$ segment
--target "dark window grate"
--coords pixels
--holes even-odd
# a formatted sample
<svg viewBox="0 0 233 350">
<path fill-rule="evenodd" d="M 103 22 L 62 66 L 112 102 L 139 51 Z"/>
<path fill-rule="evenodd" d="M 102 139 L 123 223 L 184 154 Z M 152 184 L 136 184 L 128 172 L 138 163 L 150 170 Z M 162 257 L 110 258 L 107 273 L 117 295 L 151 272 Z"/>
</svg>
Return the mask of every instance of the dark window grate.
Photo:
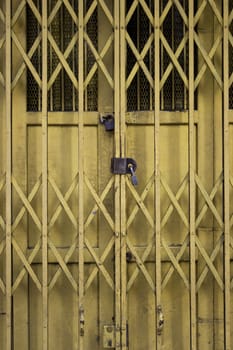
<svg viewBox="0 0 233 350">
<path fill-rule="evenodd" d="M 98 97 L 98 70 L 97 70 L 89 83 L 87 87 L 87 92 L 85 97 L 86 101 L 85 103 L 87 111 L 97 111 L 98 107 L 97 105 Z M 96 8 L 92 15 L 87 24 L 87 31 L 88 35 L 94 46 L 97 51 L 98 49 L 98 40 L 97 36 L 98 30 L 98 25 L 97 16 L 98 18 L 97 8 Z M 94 64 L 96 60 L 93 54 L 88 46 L 87 45 L 86 54 L 87 59 L 86 64 L 86 75 L 87 75 Z M 92 1 L 93 0 L 87 0 L 86 3 L 86 11 L 88 10 L 91 5 Z"/>
<path fill-rule="evenodd" d="M 59 68 L 59 72 L 55 77 L 54 73 L 59 66 L 61 62 L 50 42 L 48 42 L 48 53 L 47 62 L 49 90 L 48 93 L 48 111 L 78 111 L 78 93 L 68 73 L 63 67 Z M 64 54 L 74 35 L 77 34 L 77 26 L 74 22 L 69 12 L 63 3 L 50 23 L 48 30 L 60 51 Z M 40 89 L 35 79 L 28 68 L 27 71 L 27 111 L 41 111 L 42 97 Z M 41 29 L 29 5 L 27 5 L 27 51 L 28 53 L 40 33 Z M 98 73 L 96 72 L 86 89 L 85 94 L 85 106 L 86 110 L 93 111 L 97 110 L 98 93 L 97 84 Z M 96 49 L 98 48 L 97 37 L 98 28 L 97 27 L 97 8 L 86 25 L 86 30 L 89 37 Z M 73 74 L 78 79 L 78 43 L 76 43 L 66 58 L 66 62 Z M 42 53 L 41 44 L 35 52 L 31 60 L 40 76 L 42 68 Z M 85 66 L 85 73 L 89 71 L 95 62 L 95 58 L 88 47 L 86 45 L 85 53 L 86 57 Z M 48 0 L 48 15 L 51 16 L 57 3 L 57 0 Z M 78 0 L 70 0 L 70 4 L 76 13 L 78 13 Z M 41 0 L 33 0 L 36 7 L 41 13 Z M 86 3 L 87 10 L 92 1 L 88 0 Z"/>
<path fill-rule="evenodd" d="M 176 67 L 173 67 L 161 91 L 161 102 L 160 100 L 162 110 L 186 110 L 188 107 L 188 96 L 187 89 L 181 76 L 178 72 Z M 173 52 L 175 53 L 185 35 L 186 28 L 182 18 L 176 6 L 174 4 L 170 9 L 162 26 L 162 31 L 165 38 Z M 178 61 L 185 75 L 188 76 L 188 46 L 186 45 L 179 56 Z M 171 59 L 165 48 L 161 44 L 161 71 L 160 73 L 162 77 L 171 61 Z M 188 0 L 180 0 L 179 2 L 186 12 L 188 13 Z M 169 0 L 163 0 L 161 9 L 163 10 L 166 6 Z"/>
<path fill-rule="evenodd" d="M 143 70 L 142 70 L 140 66 L 136 74 L 133 78 L 127 90 L 127 108 L 129 111 L 136 110 L 151 110 L 153 107 L 153 88 L 150 83 Z M 137 9 L 133 14 L 127 26 L 127 31 L 134 45 L 137 49 L 139 53 L 141 53 L 146 44 L 153 29 L 147 16 L 142 6 L 140 4 Z M 143 61 L 151 75 L 153 77 L 154 66 L 153 65 L 153 54 L 154 56 L 153 43 L 143 59 Z M 127 77 L 129 76 L 137 60 L 129 45 L 127 45 L 127 65 L 126 69 Z M 153 3 L 151 0 L 147 0 L 146 2 L 152 13 L 153 13 Z M 128 12 L 132 4 L 132 1 L 127 1 L 127 6 L 126 10 Z"/>
<path fill-rule="evenodd" d="M 188 92 L 183 80 L 177 69 L 173 67 L 162 87 L 160 94 L 160 108 L 163 110 L 186 110 L 188 107 Z M 143 70 L 140 66 L 137 72 L 127 88 L 127 107 L 128 111 L 139 110 L 150 110 L 154 109 L 154 90 Z M 140 4 L 131 17 L 127 26 L 127 31 L 138 52 L 141 53 L 150 35 L 153 34 L 153 27 L 142 6 Z M 175 53 L 185 35 L 187 29 L 177 7 L 173 4 L 167 14 L 161 29 L 166 40 L 173 52 Z M 160 50 L 160 78 L 162 78 L 168 66 L 172 61 L 164 46 L 161 43 Z M 143 59 L 143 62 L 146 66 L 152 77 L 154 77 L 154 41 L 150 47 Z M 186 77 L 188 77 L 188 45 L 186 44 L 179 56 L 178 61 Z M 129 77 L 133 67 L 138 62 L 129 45 L 127 45 L 127 65 L 126 69 L 127 77 Z M 186 13 L 188 13 L 188 0 L 178 0 Z M 153 16 L 154 14 L 153 1 L 147 0 L 146 2 Z M 166 6 L 169 0 L 161 0 L 161 12 Z M 132 1 L 128 0 L 126 9 L 127 14 L 131 7 Z"/>
<path fill-rule="evenodd" d="M 41 111 L 41 91 L 33 75 L 29 69 L 27 69 L 27 111 Z M 27 22 L 27 53 L 31 49 L 38 35 L 41 30 L 40 26 L 30 7 L 28 5 L 26 10 Z M 41 63 L 41 43 L 33 55 L 31 61 L 33 65 L 41 77 L 42 64 Z M 33 0 L 34 3 L 39 11 L 41 12 L 41 0 Z"/>
</svg>

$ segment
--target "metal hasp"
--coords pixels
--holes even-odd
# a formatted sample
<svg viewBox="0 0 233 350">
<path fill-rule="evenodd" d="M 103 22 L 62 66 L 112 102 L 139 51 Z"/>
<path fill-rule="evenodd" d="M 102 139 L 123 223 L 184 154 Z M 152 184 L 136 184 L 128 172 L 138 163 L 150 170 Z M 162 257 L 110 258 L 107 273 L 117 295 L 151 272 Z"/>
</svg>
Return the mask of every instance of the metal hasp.
<svg viewBox="0 0 233 350">
<path fill-rule="evenodd" d="M 137 168 L 137 164 L 135 160 L 131 158 L 112 158 L 111 161 L 111 172 L 114 174 L 130 174 L 131 176 L 131 181 L 134 186 L 138 184 L 138 181 L 135 172 Z"/>
<path fill-rule="evenodd" d="M 115 326 L 113 325 L 104 325 L 103 330 L 103 348 L 115 348 Z"/>
<path fill-rule="evenodd" d="M 105 115 L 100 116 L 99 120 L 101 121 L 99 122 L 105 126 L 105 130 L 108 131 L 113 131 L 114 129 L 114 119 L 113 115 L 109 114 Z"/>
<path fill-rule="evenodd" d="M 161 335 L 163 330 L 164 324 L 164 317 L 162 309 L 162 307 L 160 304 L 157 308 L 157 334 L 160 335 Z"/>
<path fill-rule="evenodd" d="M 80 321 L 79 319 L 80 327 L 80 336 L 84 336 L 84 322 L 85 324 L 84 317 L 84 308 L 82 307 L 80 307 L 80 313 L 79 311 L 80 317 Z"/>
</svg>

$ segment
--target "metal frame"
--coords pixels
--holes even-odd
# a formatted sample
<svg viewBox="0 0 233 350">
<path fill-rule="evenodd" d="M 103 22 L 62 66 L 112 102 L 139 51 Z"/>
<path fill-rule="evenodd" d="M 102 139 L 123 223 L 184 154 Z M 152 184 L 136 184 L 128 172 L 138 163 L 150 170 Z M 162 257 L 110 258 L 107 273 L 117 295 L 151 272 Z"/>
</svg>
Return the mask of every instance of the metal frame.
<svg viewBox="0 0 233 350">
<path fill-rule="evenodd" d="M 42 0 L 42 15 L 31 0 L 26 0 L 42 29 L 29 52 L 25 51 L 14 28 L 25 6 L 22 0 L 13 14 L 11 1 L 5 0 L 5 13 L 0 8 L 0 19 L 5 27 L 5 35 L 0 40 L 0 50 L 5 49 L 5 72 L 0 72 L 0 84 L 5 88 L 5 141 L 6 151 L 5 177 L 0 184 L 0 189 L 5 188 L 6 196 L 5 205 L 6 213 L 5 220 L 0 215 L 0 224 L 5 233 L 5 242 L 0 244 L 0 256 L 5 248 L 5 277 L 0 277 L 0 289 L 4 295 L 6 307 L 6 350 L 12 350 L 14 337 L 12 297 L 26 274 L 32 280 L 42 296 L 42 318 L 43 350 L 47 350 L 49 346 L 49 294 L 63 271 L 76 294 L 79 313 L 79 322 L 76 326 L 78 342 L 77 349 L 85 349 L 85 296 L 96 275 L 101 274 L 115 295 L 115 333 L 116 349 L 128 349 L 127 318 L 129 310 L 128 295 L 137 277 L 141 272 L 153 294 L 155 307 L 155 350 L 163 349 L 163 337 L 160 331 L 161 311 L 163 307 L 163 293 L 172 275 L 176 272 L 189 294 L 189 310 L 190 350 L 198 350 L 198 307 L 197 296 L 209 271 L 217 288 L 223 295 L 222 301 L 224 337 L 224 349 L 230 350 L 232 342 L 232 322 L 230 313 L 232 294 L 231 258 L 233 249 L 231 199 L 232 176 L 230 166 L 230 126 L 232 118 L 229 108 L 229 89 L 233 80 L 229 75 L 229 47 L 233 42 L 229 29 L 233 16 L 229 11 L 228 1 L 201 1 L 195 10 L 193 1 L 189 1 L 189 10 L 187 14 L 178 0 L 168 1 L 166 7 L 161 10 L 161 0 L 154 0 L 153 14 L 144 0 L 133 1 L 130 10 L 126 13 L 126 0 L 114 1 L 113 16 L 104 0 L 95 1 L 85 14 L 84 1 L 80 1 L 77 15 L 68 0 L 59 1 L 48 17 L 46 0 Z M 142 70 L 154 93 L 154 111 L 139 114 L 138 123 L 153 125 L 154 171 L 140 195 L 125 175 L 116 175 L 109 180 L 101 195 L 95 190 L 84 170 L 84 141 L 87 118 L 97 118 L 85 112 L 85 90 L 98 69 L 113 91 L 115 120 L 114 143 L 114 157 L 127 157 L 127 126 L 136 124 L 133 114 L 127 113 L 126 92 L 138 70 Z M 63 66 L 78 93 L 79 111 L 72 114 L 71 123 L 78 126 L 78 173 L 64 195 L 48 171 L 48 127 L 51 123 L 48 111 L 48 93 Z M 42 90 L 42 110 L 37 116 L 41 131 L 42 174 L 29 194 L 25 194 L 13 172 L 12 107 L 13 92 L 23 75 L 28 68 Z M 198 126 L 198 113 L 195 109 L 195 94 L 207 71 L 222 96 L 222 130 L 223 146 L 222 169 L 210 192 L 206 189 L 196 166 L 196 130 Z M 161 125 L 186 125 L 188 129 L 188 172 L 174 194 L 161 170 Z M 160 110 L 160 94 L 169 74 L 175 67 L 188 91 L 188 112 L 179 113 L 177 121 L 169 120 L 170 116 Z M 60 51 L 49 29 L 52 22 L 63 3 L 78 29 L 64 52 Z M 144 48 L 139 52 L 134 46 L 127 29 L 127 23 L 139 4 L 145 13 L 153 29 Z M 96 6 L 100 6 L 111 26 L 113 32 L 98 53 L 85 28 Z M 63 208 L 77 233 L 71 246 L 64 255 L 54 244 L 49 235 L 51 229 Z M 187 30 L 176 52 L 169 45 L 162 31 L 163 22 L 172 5 L 176 6 Z M 98 209 L 103 215 L 113 234 L 101 254 L 93 248 L 86 235 L 86 230 Z M 27 256 L 14 236 L 14 232 L 26 212 L 41 233 L 41 238 Z M 128 229 L 140 210 L 153 232 L 151 243 L 140 254 L 129 238 Z M 214 38 L 212 46 L 208 52 L 201 40 L 197 29 L 200 18 L 204 14 L 207 3 L 221 30 Z M 185 226 L 187 234 L 182 244 L 175 251 L 170 247 L 163 234 L 163 229 L 174 211 Z M 208 209 L 221 233 L 213 245 L 212 251 L 208 252 L 197 233 Z M 47 69 L 48 41 L 56 54 L 60 62 L 49 80 Z M 49 222 L 48 215 L 48 184 L 52 187 L 60 202 Z M 78 40 L 78 78 L 67 63 L 68 57 Z M 42 44 L 42 78 L 32 64 L 31 57 Z M 95 59 L 95 63 L 86 76 L 84 68 L 85 45 L 88 45 Z M 84 192 L 86 188 L 95 202 L 93 212 L 86 218 L 84 210 Z M 113 186 L 114 190 L 115 218 L 111 217 L 104 203 L 105 198 Z M 41 187 L 42 191 L 42 217 L 41 222 L 31 202 Z M 179 62 L 179 56 L 189 42 L 189 72 L 184 72 Z M 12 72 L 12 48 L 14 44 L 23 61 L 14 76 Z M 132 51 L 136 62 L 128 77 L 125 70 L 127 44 Z M 78 221 L 67 202 L 78 185 Z M 78 280 L 75 279 L 68 267 L 72 254 L 78 250 Z M 104 264 L 112 247 L 115 253 L 114 280 Z M 164 74 L 160 77 L 161 45 L 170 57 L 170 62 Z M 31 267 L 39 250 L 42 256 L 42 281 Z M 49 282 L 48 276 L 49 250 L 54 254 L 53 260 L 60 266 Z M 153 76 L 144 62 L 145 56 L 154 43 L 154 59 Z M 114 67 L 112 75 L 105 62 L 105 57 L 110 47 L 114 47 Z M 145 203 L 146 196 L 154 184 L 154 210 L 152 215 Z M 131 251 L 135 259 L 135 270 L 127 277 L 128 268 L 126 258 L 127 250 Z M 19 213 L 13 217 L 13 200 L 12 191 L 16 191 L 22 203 Z M 16 277 L 12 276 L 14 267 L 12 252 L 16 252 L 23 266 Z M 189 217 L 179 202 L 187 187 L 189 198 Z M 86 250 L 95 266 L 89 276 L 85 276 Z M 161 188 L 166 195 L 170 203 L 165 213 L 161 214 Z M 223 72 L 219 71 L 215 57 L 223 47 Z M 131 215 L 127 217 L 128 192 L 136 202 Z M 196 73 L 194 69 L 195 46 L 202 61 Z M 149 259 L 155 264 L 155 273 L 152 278 L 145 264 Z M 180 261 L 186 253 L 189 266 L 188 276 Z M 203 270 L 199 273 L 196 263 L 200 255 L 204 262 Z M 218 256 L 224 269 L 223 275 L 214 261 Z M 164 260 L 170 264 L 166 274 L 161 273 Z M 216 196 L 222 186 L 223 192 L 220 206 Z M 198 192 L 202 202 L 197 202 Z M 220 254 L 224 246 L 224 255 Z M 222 213 L 218 212 L 221 204 Z"/>
</svg>

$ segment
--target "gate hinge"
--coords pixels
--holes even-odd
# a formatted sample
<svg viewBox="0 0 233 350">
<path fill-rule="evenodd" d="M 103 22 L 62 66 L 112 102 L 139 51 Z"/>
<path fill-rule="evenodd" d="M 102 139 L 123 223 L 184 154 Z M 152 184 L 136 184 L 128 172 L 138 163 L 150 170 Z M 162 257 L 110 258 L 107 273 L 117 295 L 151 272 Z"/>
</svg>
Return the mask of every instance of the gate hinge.
<svg viewBox="0 0 233 350">
<path fill-rule="evenodd" d="M 137 185 L 138 183 L 137 178 L 135 174 L 135 172 L 137 168 L 137 164 L 135 160 L 131 158 L 112 158 L 111 161 L 111 172 L 114 174 L 121 174 L 119 175 L 126 174 L 131 174 L 131 180 L 133 185 Z"/>
<path fill-rule="evenodd" d="M 125 327 L 121 327 L 118 325 L 116 325 L 116 326 L 112 324 L 106 325 L 103 326 L 103 347 L 104 349 L 109 348 L 114 348 L 118 349 L 122 347 L 122 343 L 120 341 L 119 344 L 116 340 L 116 333 L 119 332 L 120 332 L 122 336 L 122 333 L 126 332 L 125 336 L 126 342 L 123 347 L 126 348 L 124 347 L 128 348 L 129 339 L 128 338 L 128 322 L 127 322 Z"/>
<path fill-rule="evenodd" d="M 114 325 L 110 324 L 111 325 L 104 325 L 103 328 L 103 348 L 115 348 L 115 334 L 116 330 Z"/>
</svg>

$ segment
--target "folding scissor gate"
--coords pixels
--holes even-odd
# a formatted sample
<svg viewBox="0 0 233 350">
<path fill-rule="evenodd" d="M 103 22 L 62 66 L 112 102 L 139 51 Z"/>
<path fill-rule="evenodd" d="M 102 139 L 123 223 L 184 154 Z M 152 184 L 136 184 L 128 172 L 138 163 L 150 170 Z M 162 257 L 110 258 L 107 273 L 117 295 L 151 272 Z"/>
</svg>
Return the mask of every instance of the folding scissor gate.
<svg viewBox="0 0 233 350">
<path fill-rule="evenodd" d="M 112 348 L 123 350 L 220 350 L 233 348 L 233 228 L 233 1 L 214 0 L 0 0 L 0 257 L 0 348 L 4 350 L 58 350 L 71 349 L 88 350 Z"/>
</svg>

